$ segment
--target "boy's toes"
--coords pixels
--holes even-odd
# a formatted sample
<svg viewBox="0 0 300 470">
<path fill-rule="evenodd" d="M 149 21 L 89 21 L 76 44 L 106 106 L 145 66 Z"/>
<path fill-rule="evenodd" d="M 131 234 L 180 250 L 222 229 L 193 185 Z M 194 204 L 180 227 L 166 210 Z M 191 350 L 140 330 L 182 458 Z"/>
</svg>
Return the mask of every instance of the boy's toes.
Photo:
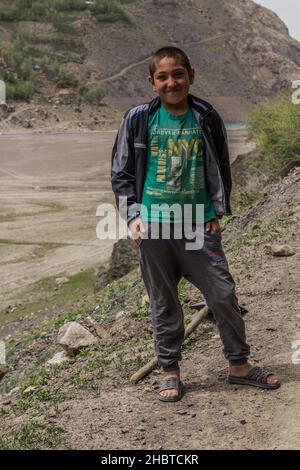
<svg viewBox="0 0 300 470">
<path fill-rule="evenodd" d="M 273 385 L 278 383 L 278 379 L 275 374 L 273 374 L 267 377 L 267 383 Z"/>
<path fill-rule="evenodd" d="M 164 397 L 176 397 L 178 395 L 177 390 L 173 389 L 175 390 L 168 390 L 160 392 L 160 395 Z"/>
</svg>

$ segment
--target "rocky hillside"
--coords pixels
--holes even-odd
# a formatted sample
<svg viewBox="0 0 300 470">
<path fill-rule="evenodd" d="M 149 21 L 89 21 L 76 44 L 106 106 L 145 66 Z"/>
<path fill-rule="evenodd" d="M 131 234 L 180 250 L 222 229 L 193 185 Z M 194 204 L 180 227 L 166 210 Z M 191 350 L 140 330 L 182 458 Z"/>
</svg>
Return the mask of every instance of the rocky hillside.
<svg viewBox="0 0 300 470">
<path fill-rule="evenodd" d="M 292 80 L 300 77 L 300 44 L 289 36 L 287 28 L 275 13 L 256 4 L 251 0 L 189 0 L 185 2 L 178 0 L 132 0 L 108 2 L 103 0 L 70 2 L 63 0 L 51 16 L 47 10 L 42 10 L 38 16 L 33 8 L 19 14 L 18 21 L 8 20 L 0 8 L 0 37 L 1 43 L 0 76 L 13 80 L 22 76 L 23 81 L 32 82 L 35 92 L 30 84 L 20 91 L 32 97 L 36 102 L 56 107 L 55 116 L 51 116 L 54 126 L 58 119 L 71 119 L 60 108 L 83 119 L 81 105 L 97 107 L 96 127 L 105 124 L 98 121 L 102 111 L 98 106 L 105 93 L 104 102 L 122 110 L 152 96 L 146 77 L 148 60 L 153 51 L 165 44 L 178 45 L 186 50 L 196 70 L 197 76 L 193 91 L 212 101 L 229 122 L 243 120 L 246 112 L 253 102 L 273 95 L 290 86 Z M 59 3 L 51 0 L 54 6 Z M 38 3 L 33 0 L 27 4 Z M 1 0 L 0 5 L 8 2 Z"/>
<path fill-rule="evenodd" d="M 240 304 L 248 310 L 246 321 L 248 340 L 252 348 L 251 363 L 267 365 L 278 374 L 282 382 L 282 388 L 272 392 L 248 387 L 229 386 L 226 382 L 226 362 L 222 356 L 220 338 L 215 325 L 211 320 L 204 320 L 185 343 L 183 348 L 182 377 L 186 386 L 186 393 L 182 400 L 171 407 L 159 402 L 156 395 L 161 372 L 156 369 L 136 385 L 130 383 L 130 376 L 153 357 L 153 344 L 149 305 L 138 269 L 134 269 L 123 278 L 112 282 L 93 297 L 86 298 L 56 318 L 36 326 L 27 324 L 28 331 L 7 340 L 8 362 L 9 369 L 1 382 L 0 411 L 1 418 L 0 449 L 298 449 L 300 433 L 299 420 L 299 316 L 297 306 L 299 299 L 299 256 L 296 237 L 299 232 L 300 172 L 296 169 L 280 182 L 266 187 L 263 196 L 242 214 L 227 220 L 223 233 L 223 241 L 231 269 L 237 284 L 237 292 Z M 187 326 L 195 313 L 194 306 L 203 300 L 199 291 L 186 282 L 180 282 L 179 293 Z M 6 371 L 0 369 L 0 380 Z M 278 251 L 278 244 L 286 247 Z"/>
</svg>

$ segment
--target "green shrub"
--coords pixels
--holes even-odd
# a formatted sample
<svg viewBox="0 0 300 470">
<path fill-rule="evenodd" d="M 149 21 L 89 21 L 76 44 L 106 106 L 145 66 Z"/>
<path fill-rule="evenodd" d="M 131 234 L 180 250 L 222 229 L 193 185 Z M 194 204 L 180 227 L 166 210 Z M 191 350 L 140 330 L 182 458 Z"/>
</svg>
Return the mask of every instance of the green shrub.
<svg viewBox="0 0 300 470">
<path fill-rule="evenodd" d="M 2 0 L 0 7 L 0 20 L 5 21 L 17 21 L 21 20 L 44 21 L 55 21 L 58 12 L 79 12 L 89 10 L 96 14 L 108 14 L 109 17 L 113 13 L 117 13 L 120 19 L 126 20 L 126 18 L 130 18 L 130 22 L 132 20 L 131 16 L 123 10 L 122 4 L 127 4 L 132 3 L 136 0 L 94 0 L 92 4 L 87 4 L 85 0 Z"/>
<path fill-rule="evenodd" d="M 261 104 L 255 107 L 248 117 L 249 135 L 250 139 L 256 142 L 258 150 L 260 154 L 260 159 L 256 165 L 269 174 L 276 177 L 280 175 L 291 163 L 300 161 L 300 106 L 292 103 L 290 94 L 286 93 L 270 103 Z"/>
<path fill-rule="evenodd" d="M 78 84 L 78 81 L 74 74 L 67 70 L 63 69 L 59 71 L 57 85 L 58 88 L 77 88 Z"/>
<path fill-rule="evenodd" d="M 80 89 L 80 93 L 83 97 L 86 102 L 93 105 L 100 104 L 103 99 L 105 95 L 105 88 L 101 85 L 91 85 L 89 86 L 85 86 Z"/>
<path fill-rule="evenodd" d="M 7 97 L 8 99 L 21 100 L 30 101 L 34 95 L 35 89 L 34 83 L 31 81 L 18 81 L 15 83 L 7 83 L 6 91 Z"/>
</svg>

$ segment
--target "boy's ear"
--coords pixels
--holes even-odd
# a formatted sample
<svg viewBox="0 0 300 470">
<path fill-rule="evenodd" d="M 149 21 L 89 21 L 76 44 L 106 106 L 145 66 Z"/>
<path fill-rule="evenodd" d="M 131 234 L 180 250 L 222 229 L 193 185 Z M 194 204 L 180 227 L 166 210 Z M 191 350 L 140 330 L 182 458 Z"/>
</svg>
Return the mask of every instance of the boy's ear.
<svg viewBox="0 0 300 470">
<path fill-rule="evenodd" d="M 193 84 L 195 79 L 195 70 L 192 68 L 189 74 L 190 82 L 190 84 Z"/>
<path fill-rule="evenodd" d="M 153 77 L 150 75 L 149 77 L 148 75 L 148 80 L 150 84 L 153 88 L 153 91 L 157 91 L 156 90 Z"/>
</svg>

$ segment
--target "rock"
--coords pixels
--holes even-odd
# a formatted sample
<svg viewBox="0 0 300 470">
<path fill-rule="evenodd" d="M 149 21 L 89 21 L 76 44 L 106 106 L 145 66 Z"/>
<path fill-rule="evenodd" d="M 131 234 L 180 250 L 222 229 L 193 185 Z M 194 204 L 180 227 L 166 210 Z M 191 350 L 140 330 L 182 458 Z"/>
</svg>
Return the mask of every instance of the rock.
<svg viewBox="0 0 300 470">
<path fill-rule="evenodd" d="M 20 386 L 16 386 L 18 387 L 15 387 L 9 391 L 6 395 L 6 397 L 10 397 L 16 393 L 19 392 L 20 388 Z"/>
<path fill-rule="evenodd" d="M 200 310 L 206 306 L 206 303 L 204 302 L 199 302 L 191 304 L 188 306 L 192 309 Z"/>
<path fill-rule="evenodd" d="M 23 395 L 30 395 L 38 389 L 38 387 L 36 386 L 31 386 L 27 387 L 23 392 Z"/>
<path fill-rule="evenodd" d="M 143 296 L 141 300 L 141 305 L 142 307 L 146 305 L 148 302 L 149 304 L 149 298 L 147 293 L 144 295 Z"/>
<path fill-rule="evenodd" d="M 107 330 L 99 323 L 95 321 L 95 319 L 90 316 L 87 316 L 85 320 L 91 327 L 92 328 L 94 333 L 95 333 L 101 338 L 106 338 L 110 336 Z M 95 307 L 94 311 L 96 311 L 100 308 L 99 305 Z"/>
<path fill-rule="evenodd" d="M 8 368 L 5 364 L 0 364 L 0 380 L 2 380 L 4 376 L 5 376 L 9 369 Z"/>
<path fill-rule="evenodd" d="M 56 284 L 60 285 L 63 284 L 67 283 L 69 282 L 69 278 L 65 277 L 59 277 L 55 279 Z"/>
<path fill-rule="evenodd" d="M 95 287 L 95 292 L 97 292 L 107 285 L 107 284 L 115 279 L 120 278 L 129 273 L 132 268 L 136 267 L 139 263 L 138 256 L 138 252 L 137 248 L 133 246 L 131 239 L 122 239 L 117 241 L 114 245 L 112 253 L 110 260 L 110 265 L 108 271 L 102 266 L 100 266 L 97 276 Z"/>
<path fill-rule="evenodd" d="M 9 399 L 4 399 L 1 404 L 5 406 L 9 405 L 13 402 Z"/>
<path fill-rule="evenodd" d="M 64 348 L 64 349 L 69 355 L 73 356 L 79 352 L 79 350 L 85 347 L 90 347 L 96 345 L 98 342 L 97 338 L 81 325 L 76 322 L 69 322 L 61 327 L 58 333 L 57 343 Z"/>
<path fill-rule="evenodd" d="M 267 254 L 271 254 L 272 256 L 279 257 L 284 257 L 291 256 L 295 254 L 295 251 L 291 246 L 287 245 L 265 245 L 265 247 Z"/>
<path fill-rule="evenodd" d="M 59 365 L 67 361 L 69 361 L 69 358 L 65 350 L 60 352 L 56 353 L 51 359 L 46 362 L 47 365 Z"/>
<path fill-rule="evenodd" d="M 123 311 L 119 311 L 116 315 L 115 319 L 117 320 L 123 317 L 126 313 L 126 312 L 122 310 Z"/>
</svg>

